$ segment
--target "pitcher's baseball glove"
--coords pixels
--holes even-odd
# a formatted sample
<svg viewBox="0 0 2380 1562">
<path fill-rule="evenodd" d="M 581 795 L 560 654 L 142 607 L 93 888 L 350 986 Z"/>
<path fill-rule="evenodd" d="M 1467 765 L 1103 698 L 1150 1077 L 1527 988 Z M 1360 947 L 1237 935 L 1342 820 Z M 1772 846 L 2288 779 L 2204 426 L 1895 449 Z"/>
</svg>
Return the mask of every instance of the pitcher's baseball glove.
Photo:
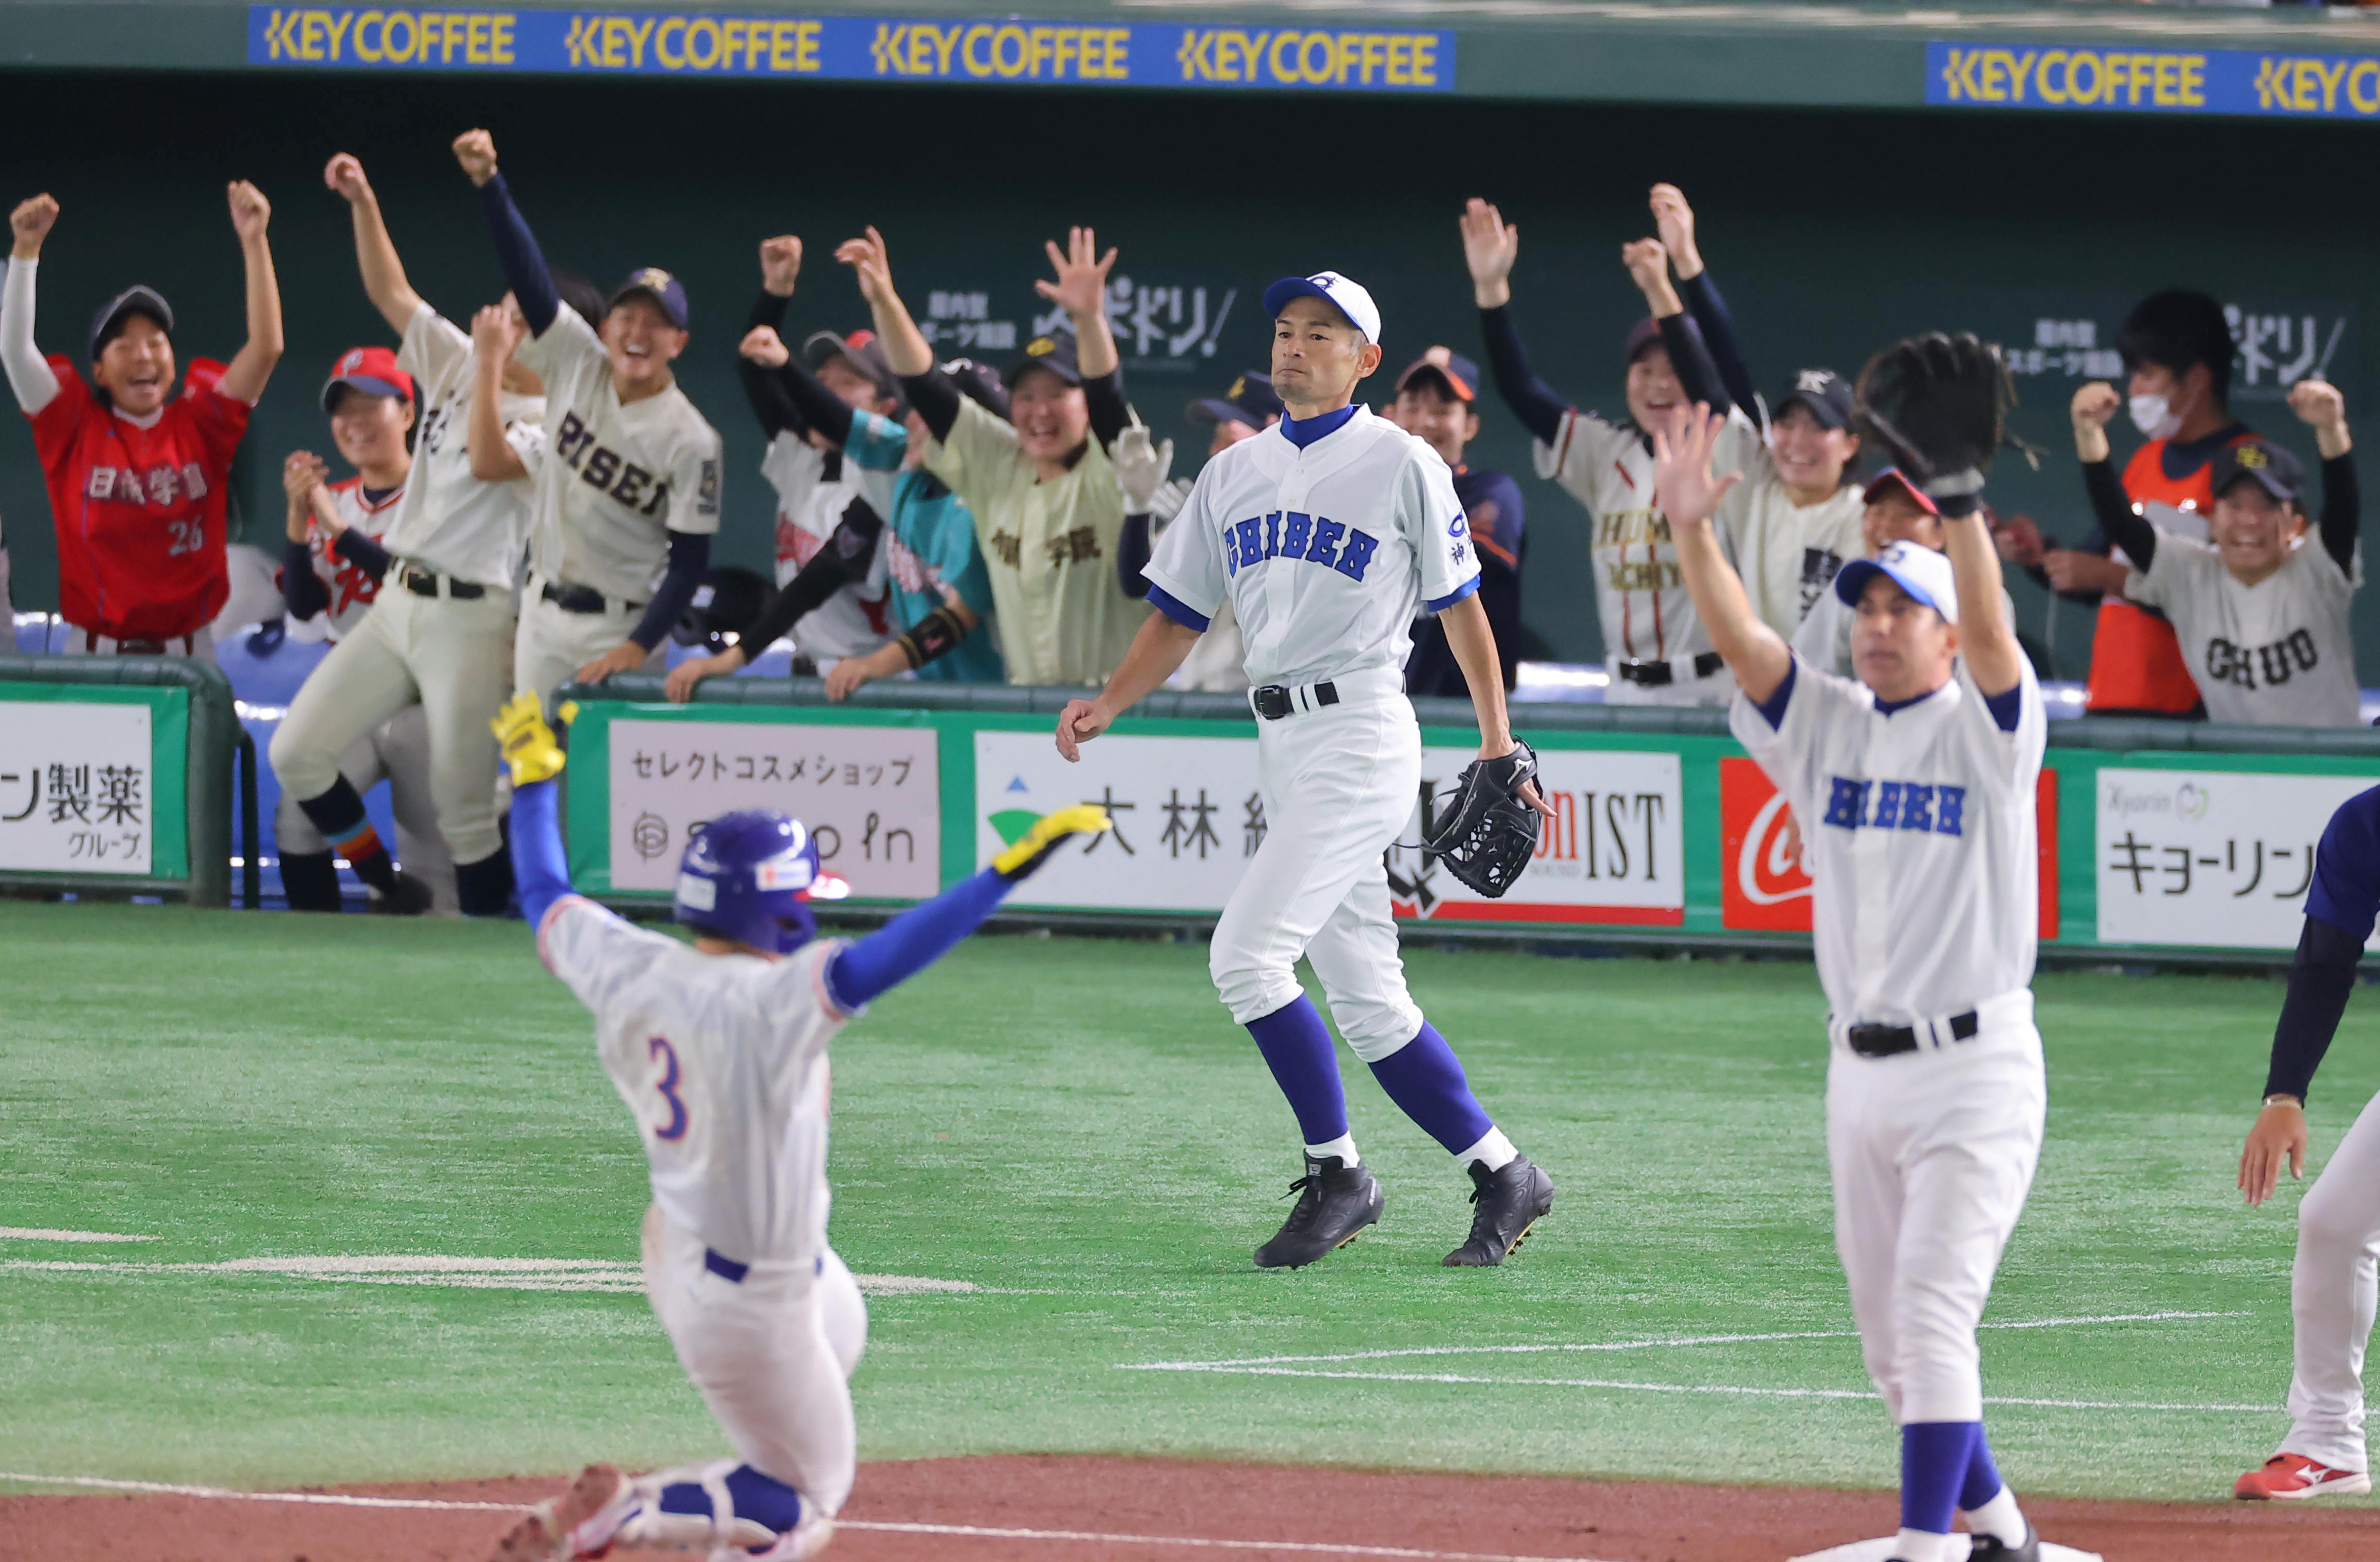
<svg viewBox="0 0 2380 1562">
<path fill-rule="evenodd" d="M 1521 786 L 1535 779 L 1538 767 L 1533 749 L 1516 739 L 1514 749 L 1498 759 L 1475 761 L 1460 774 L 1451 801 L 1435 821 L 1425 819 L 1422 850 L 1443 860 L 1455 878 L 1485 897 L 1500 897 L 1512 887 L 1536 851 L 1542 827 L 1539 812 L 1518 796 Z"/>
<path fill-rule="evenodd" d="M 1973 514 L 1995 451 L 2007 436 L 2006 415 L 2015 404 L 2013 383 L 1996 348 L 1969 332 L 1953 336 L 1937 332 L 1904 339 L 1869 360 L 1857 381 L 1854 430 L 1889 452 L 1892 460 L 1949 517 Z"/>
</svg>

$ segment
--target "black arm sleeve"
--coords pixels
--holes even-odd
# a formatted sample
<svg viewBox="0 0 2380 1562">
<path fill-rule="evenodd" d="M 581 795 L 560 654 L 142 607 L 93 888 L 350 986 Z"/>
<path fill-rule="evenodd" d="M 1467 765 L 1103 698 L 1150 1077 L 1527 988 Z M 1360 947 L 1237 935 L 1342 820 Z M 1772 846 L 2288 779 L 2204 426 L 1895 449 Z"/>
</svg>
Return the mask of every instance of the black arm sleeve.
<svg viewBox="0 0 2380 1562">
<path fill-rule="evenodd" d="M 480 189 L 484 211 L 503 270 L 532 334 L 540 336 L 552 324 L 560 308 L 561 299 L 532 233 L 512 200 L 502 174 L 494 174 Z"/>
<path fill-rule="evenodd" d="M 2324 505 L 2318 524 L 2323 545 L 2343 570 L 2350 569 L 2360 528 L 2360 497 L 2351 453 L 2323 461 Z"/>
<path fill-rule="evenodd" d="M 790 630 L 803 617 L 829 600 L 844 585 L 865 578 L 883 525 L 881 518 L 863 500 L 855 498 L 843 514 L 834 533 L 803 568 L 768 601 L 756 620 L 738 639 L 748 664 Z"/>
<path fill-rule="evenodd" d="M 1688 317 L 1683 313 L 1658 319 L 1657 323 L 1682 387 L 1689 400 L 1708 405 L 1714 412 L 1724 415 L 1735 405 L 1743 405 L 1748 416 L 1752 410 L 1751 403 L 1731 402 L 1730 391 L 1704 347 L 1687 324 Z"/>
<path fill-rule="evenodd" d="M 1087 377 L 1082 383 L 1091 432 L 1104 448 L 1111 446 L 1129 421 L 1129 410 L 1123 389 L 1121 367 L 1103 376 Z"/>
<path fill-rule="evenodd" d="M 848 440 L 854 421 L 854 410 L 821 382 L 795 356 L 773 373 L 783 392 L 808 427 L 816 430 L 840 449 Z"/>
<path fill-rule="evenodd" d="M 2318 918 L 2307 916 L 2297 949 L 2273 1045 L 2265 1094 L 2289 1094 L 2304 1101 L 2312 1080 L 2330 1044 L 2356 980 L 2362 943 L 2350 933 Z"/>
<path fill-rule="evenodd" d="M 1755 385 L 1742 355 L 1730 311 L 1706 266 L 1695 277 L 1680 282 L 1681 297 L 1700 330 L 1702 339 L 1727 395 L 1750 416 L 1758 405 Z"/>
<path fill-rule="evenodd" d="M 804 433 L 809 426 L 781 384 L 776 372 L 740 355 L 735 359 L 739 381 L 758 421 L 771 440 L 780 433 Z M 782 334 L 788 299 L 762 289 L 747 317 L 747 330 L 766 326 Z"/>
<path fill-rule="evenodd" d="M 310 548 L 306 543 L 285 542 L 281 578 L 283 599 L 291 617 L 303 620 L 325 610 L 330 603 L 328 591 L 313 569 Z"/>
<path fill-rule="evenodd" d="M 2136 569 L 2148 570 L 2157 548 L 2156 528 L 2135 511 L 2110 460 L 2082 463 L 2086 490 L 2101 530 L 2111 544 L 2121 549 Z"/>
<path fill-rule="evenodd" d="M 334 546 L 341 556 L 363 570 L 376 582 L 382 580 L 391 566 L 392 556 L 378 541 L 364 534 L 358 529 L 351 527 L 343 531 Z"/>
<path fill-rule="evenodd" d="M 1559 443 L 1562 419 L 1572 408 L 1531 371 L 1506 307 L 1480 310 L 1481 324 L 1492 373 L 1500 394 L 1515 415 L 1537 440 L 1550 446 Z"/>
<path fill-rule="evenodd" d="M 1152 518 L 1147 514 L 1132 514 L 1124 517 L 1118 544 L 1116 572 L 1119 586 L 1127 598 L 1137 601 L 1146 598 L 1149 586 L 1144 572 L 1153 554 Z"/>
<path fill-rule="evenodd" d="M 690 605 L 707 570 L 710 538 L 708 533 L 668 532 L 668 561 L 663 579 L 629 639 L 649 652 L 661 643 Z"/>
<path fill-rule="evenodd" d="M 897 376 L 909 404 L 918 412 L 936 440 L 946 440 L 958 417 L 961 394 L 948 377 L 937 368 L 918 375 Z"/>
</svg>

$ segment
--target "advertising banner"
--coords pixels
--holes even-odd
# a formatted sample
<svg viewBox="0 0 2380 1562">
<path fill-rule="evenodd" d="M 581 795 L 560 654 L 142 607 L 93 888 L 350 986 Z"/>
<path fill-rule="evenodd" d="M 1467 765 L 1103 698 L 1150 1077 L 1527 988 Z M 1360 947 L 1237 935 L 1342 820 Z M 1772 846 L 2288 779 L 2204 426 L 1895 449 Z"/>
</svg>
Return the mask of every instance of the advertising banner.
<svg viewBox="0 0 2380 1562">
<path fill-rule="evenodd" d="M 2106 943 L 2287 950 L 2298 944 L 2316 844 L 2337 806 L 2374 785 L 2372 776 L 2289 775 L 2263 771 L 2218 772 L 2103 767 L 2096 781 L 2097 936 Z"/>
<path fill-rule="evenodd" d="M 941 836 L 938 734 L 930 727 L 680 720 L 652 721 L 627 718 L 609 723 L 610 883 L 617 890 L 672 891 L 690 826 L 737 809 L 773 808 L 803 820 L 817 839 L 824 864 L 849 880 L 858 897 L 917 899 L 939 893 Z"/>
<path fill-rule="evenodd" d="M 1930 104 L 2074 112 L 2120 112 L 2314 118 L 2371 118 L 2380 116 L 2380 56 L 2301 51 L 2209 49 L 1938 42 L 1927 44 L 1926 102 Z"/>
<path fill-rule="evenodd" d="M 1220 909 L 1261 841 L 1267 826 L 1257 782 L 1257 749 L 1253 739 L 1107 735 L 1083 749 L 1079 764 L 1060 757 L 1047 732 L 978 731 L 974 736 L 976 768 L 975 826 L 978 867 L 986 865 L 1043 814 L 1082 801 L 1108 808 L 1114 829 L 1064 847 L 1010 898 L 1013 905 L 1215 913 Z"/>
<path fill-rule="evenodd" d="M 1490 900 L 1463 885 L 1438 860 L 1401 847 L 1390 851 L 1390 882 L 1395 914 L 1401 918 L 1677 926 L 1683 922 L 1685 900 L 1682 841 L 1684 825 L 1681 757 L 1673 752 L 1563 750 L 1539 749 L 1540 786 L 1548 812 L 1535 859 L 1504 897 Z M 1478 756 L 1475 748 L 1426 748 L 1418 807 L 1397 839 L 1418 842 L 1424 812 L 1441 812 L 1463 768 Z"/>
<path fill-rule="evenodd" d="M 46 697 L 37 701 L 0 701 L 0 869 L 149 877 L 159 865 L 155 861 L 158 778 L 153 772 L 152 712 L 147 703 L 83 703 Z M 182 789 L 176 775 L 167 788 L 177 804 Z"/>
</svg>

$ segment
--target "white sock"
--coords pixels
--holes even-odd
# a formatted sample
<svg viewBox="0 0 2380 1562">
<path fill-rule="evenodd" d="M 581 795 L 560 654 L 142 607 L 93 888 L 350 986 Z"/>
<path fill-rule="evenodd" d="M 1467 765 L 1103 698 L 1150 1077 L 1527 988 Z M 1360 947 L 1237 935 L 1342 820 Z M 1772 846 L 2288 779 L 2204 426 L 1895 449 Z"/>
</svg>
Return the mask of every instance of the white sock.
<svg viewBox="0 0 2380 1562">
<path fill-rule="evenodd" d="M 2023 1544 L 2028 1526 L 2011 1489 L 2005 1483 L 1996 1495 L 1977 1508 L 1965 1514 L 1969 1529 L 1973 1534 L 1992 1534 L 2012 1549 Z"/>
<path fill-rule="evenodd" d="M 1970 1543 L 1965 1536 L 1946 1535 L 1904 1529 L 1898 1533 L 1891 1555 L 1899 1562 L 1954 1562 L 1952 1545 L 1956 1544 L 1958 1557 L 1962 1558 Z"/>
<path fill-rule="evenodd" d="M 1474 1144 L 1455 1155 L 1458 1165 L 1466 1167 L 1474 1162 L 1482 1163 L 1490 1173 L 1502 1169 L 1519 1155 L 1517 1149 L 1500 1129 L 1491 1126 L 1487 1133 Z"/>
<path fill-rule="evenodd" d="M 1305 1152 L 1307 1156 L 1319 1161 L 1337 1156 L 1350 1169 L 1360 1164 L 1358 1153 L 1351 1132 L 1322 1145 L 1305 1145 Z"/>
</svg>

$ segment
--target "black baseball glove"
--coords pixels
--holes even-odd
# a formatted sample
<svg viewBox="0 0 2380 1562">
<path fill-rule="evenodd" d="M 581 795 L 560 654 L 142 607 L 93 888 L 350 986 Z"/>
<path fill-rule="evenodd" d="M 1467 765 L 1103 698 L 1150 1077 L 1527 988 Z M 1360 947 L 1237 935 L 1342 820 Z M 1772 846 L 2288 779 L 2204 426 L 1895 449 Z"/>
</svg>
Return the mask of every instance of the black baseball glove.
<svg viewBox="0 0 2380 1562">
<path fill-rule="evenodd" d="M 1978 509 L 1985 474 L 2006 434 L 2006 414 L 2015 404 L 2013 383 L 1995 348 L 1969 332 L 1952 336 L 1937 332 L 1904 339 L 1869 360 L 1857 379 L 1854 428 L 1863 437 L 1882 446 L 1948 517 L 1968 515 Z"/>
<path fill-rule="evenodd" d="M 1522 786 L 1535 779 L 1538 767 L 1534 750 L 1517 739 L 1512 751 L 1497 759 L 1474 761 L 1459 775 L 1451 800 L 1434 821 L 1424 819 L 1422 851 L 1442 860 L 1455 878 L 1485 897 L 1500 897 L 1512 887 L 1536 851 L 1541 831 L 1540 813 L 1517 795 Z"/>
</svg>

